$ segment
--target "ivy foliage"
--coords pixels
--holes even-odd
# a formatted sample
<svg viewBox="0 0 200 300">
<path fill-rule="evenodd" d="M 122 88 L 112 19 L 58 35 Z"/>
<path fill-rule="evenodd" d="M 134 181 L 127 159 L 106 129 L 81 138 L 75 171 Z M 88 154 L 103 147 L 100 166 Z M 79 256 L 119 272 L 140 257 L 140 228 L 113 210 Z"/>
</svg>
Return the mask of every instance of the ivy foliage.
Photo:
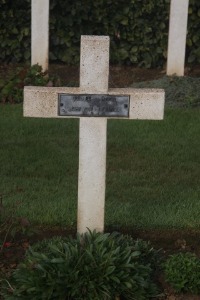
<svg viewBox="0 0 200 300">
<path fill-rule="evenodd" d="M 186 51 L 187 59 L 188 63 L 200 63 L 200 1 L 196 0 L 190 0 L 189 12 L 188 21 L 188 27 L 187 44 Z"/>
<path fill-rule="evenodd" d="M 42 71 L 42 67 L 37 64 L 30 67 L 27 66 L 23 67 L 18 67 L 14 73 L 6 80 L 4 81 L 5 80 L 0 81 L 0 103 L 21 103 L 23 100 L 23 92 L 24 86 L 46 86 L 50 87 L 55 86 L 61 86 L 61 82 L 59 77 L 57 75 L 53 75 L 49 76 L 48 72 L 44 72 Z"/>
<path fill-rule="evenodd" d="M 112 63 L 118 63 L 135 64 L 139 66 L 150 67 L 155 67 L 163 65 L 166 61 L 169 17 L 170 0 L 138 0 L 96 0 L 92 1 L 88 0 L 50 0 L 50 59 L 62 62 L 76 64 L 79 62 L 80 36 L 84 34 L 89 35 L 109 35 L 111 39 L 111 50 L 110 54 Z M 16 1 L 8 0 L 0 0 L 0 60 L 3 61 L 21 62 L 30 60 L 31 38 L 30 40 L 31 28 L 31 0 L 20 0 Z M 189 10 L 187 45 L 186 57 L 188 62 L 193 63 L 200 63 L 200 2 L 197 0 L 191 0 Z"/>
<path fill-rule="evenodd" d="M 30 24 L 31 20 L 31 9 L 30 0 L 20 0 L 16 1 L 8 0 L 1 0 L 0 3 L 0 60 L 4 62 L 7 61 L 17 62 L 26 61 L 30 59 L 30 46 L 31 42 L 30 40 L 31 32 L 31 28 Z"/>
</svg>

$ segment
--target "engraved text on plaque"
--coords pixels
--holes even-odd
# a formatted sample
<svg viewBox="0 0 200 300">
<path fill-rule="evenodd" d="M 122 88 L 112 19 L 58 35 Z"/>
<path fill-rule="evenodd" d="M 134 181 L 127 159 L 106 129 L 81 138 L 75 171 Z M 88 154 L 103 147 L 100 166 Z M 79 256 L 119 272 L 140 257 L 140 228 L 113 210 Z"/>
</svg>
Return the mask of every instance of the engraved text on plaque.
<svg viewBox="0 0 200 300">
<path fill-rule="evenodd" d="M 71 116 L 102 117 L 129 117 L 129 96 L 125 95 L 117 95 L 85 94 L 80 94 L 76 95 L 66 94 L 59 94 L 58 105 L 58 114 L 61 116 Z"/>
</svg>

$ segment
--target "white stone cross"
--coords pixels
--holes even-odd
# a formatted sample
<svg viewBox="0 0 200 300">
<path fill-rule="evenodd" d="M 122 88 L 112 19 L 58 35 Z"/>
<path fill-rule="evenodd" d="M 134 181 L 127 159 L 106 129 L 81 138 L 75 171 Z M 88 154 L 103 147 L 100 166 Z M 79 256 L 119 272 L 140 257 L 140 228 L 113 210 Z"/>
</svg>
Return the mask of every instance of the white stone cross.
<svg viewBox="0 0 200 300">
<path fill-rule="evenodd" d="M 51 118 L 69 118 L 80 117 L 79 157 L 78 196 L 78 214 L 77 229 L 79 233 L 85 233 L 87 229 L 100 231 L 104 230 L 105 181 L 106 169 L 106 150 L 107 128 L 107 119 L 113 116 L 98 116 L 98 112 L 91 116 L 77 116 L 76 111 L 82 109 L 82 102 L 88 102 L 85 99 L 93 95 L 96 100 L 99 96 L 101 101 L 105 100 L 108 107 L 110 102 L 118 96 L 130 96 L 129 112 L 126 117 L 120 117 L 116 116 L 115 118 L 131 119 L 146 119 L 159 120 L 163 119 L 164 111 L 164 90 L 148 89 L 118 88 L 108 89 L 109 63 L 109 37 L 105 36 L 81 36 L 80 82 L 80 87 L 24 87 L 24 116 L 28 117 Z M 74 110 L 74 115 L 60 115 L 59 100 L 61 96 L 65 98 L 66 93 L 69 99 L 70 106 L 69 112 Z M 98 108 L 94 104 L 90 114 Z M 112 115 L 112 108 L 106 108 L 111 115 Z"/>
<path fill-rule="evenodd" d="M 178 76 L 184 76 L 185 54 L 186 42 L 187 28 L 188 10 L 189 0 L 171 0 L 170 11 L 170 19 L 169 30 L 168 43 L 167 66 L 167 75 L 171 75 L 175 74 Z"/>
<path fill-rule="evenodd" d="M 31 65 L 40 64 L 38 65 L 42 66 L 43 71 L 44 71 L 48 70 L 49 50 L 49 0 L 32 0 L 31 3 Z"/>
</svg>

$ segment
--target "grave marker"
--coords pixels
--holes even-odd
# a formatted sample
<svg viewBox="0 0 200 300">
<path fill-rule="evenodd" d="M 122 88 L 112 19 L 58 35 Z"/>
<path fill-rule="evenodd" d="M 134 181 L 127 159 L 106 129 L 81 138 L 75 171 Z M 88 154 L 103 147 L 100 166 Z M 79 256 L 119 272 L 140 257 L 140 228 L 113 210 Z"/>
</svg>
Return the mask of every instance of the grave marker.
<svg viewBox="0 0 200 300">
<path fill-rule="evenodd" d="M 184 76 L 185 54 L 186 42 L 187 28 L 188 10 L 189 0 L 171 0 L 170 11 L 170 19 L 169 30 L 168 43 L 167 66 L 167 75 L 171 75 L 175 74 L 178 76 Z"/>
<path fill-rule="evenodd" d="M 24 92 L 24 116 L 29 117 L 54 118 L 72 118 L 76 117 L 80 118 L 79 157 L 78 198 L 78 222 L 77 227 L 79 233 L 85 233 L 87 229 L 100 231 L 104 230 L 105 181 L 106 169 L 106 150 L 107 128 L 107 118 L 140 119 L 159 120 L 163 119 L 164 109 L 164 90 L 123 88 L 108 89 L 109 61 L 109 37 L 103 36 L 81 36 L 80 84 L 80 87 L 25 87 Z"/>
<path fill-rule="evenodd" d="M 42 66 L 43 71 L 44 71 L 48 70 L 48 66 L 49 46 L 49 0 L 32 0 L 31 3 L 31 65 L 40 64 L 38 65 Z"/>
</svg>

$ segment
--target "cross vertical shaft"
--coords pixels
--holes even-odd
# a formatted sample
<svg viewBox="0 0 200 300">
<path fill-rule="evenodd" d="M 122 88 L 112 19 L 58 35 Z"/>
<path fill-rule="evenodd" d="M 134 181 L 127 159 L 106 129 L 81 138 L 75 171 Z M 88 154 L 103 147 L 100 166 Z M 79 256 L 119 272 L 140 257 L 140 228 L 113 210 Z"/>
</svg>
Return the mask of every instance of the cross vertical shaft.
<svg viewBox="0 0 200 300">
<path fill-rule="evenodd" d="M 100 231 L 100 232 L 104 230 L 104 217 L 105 195 L 106 160 L 106 146 L 107 124 L 107 118 L 93 118 L 88 117 L 84 118 L 80 118 L 79 143 L 79 174 L 78 197 L 78 220 L 77 229 L 79 233 L 84 233 L 87 229 Z M 102 93 L 107 93 L 108 89 L 109 61 L 109 38 L 104 36 L 105 37 L 81 36 L 81 50 L 80 73 L 80 92 L 89 94 L 93 93 L 97 94 Z"/>
</svg>

